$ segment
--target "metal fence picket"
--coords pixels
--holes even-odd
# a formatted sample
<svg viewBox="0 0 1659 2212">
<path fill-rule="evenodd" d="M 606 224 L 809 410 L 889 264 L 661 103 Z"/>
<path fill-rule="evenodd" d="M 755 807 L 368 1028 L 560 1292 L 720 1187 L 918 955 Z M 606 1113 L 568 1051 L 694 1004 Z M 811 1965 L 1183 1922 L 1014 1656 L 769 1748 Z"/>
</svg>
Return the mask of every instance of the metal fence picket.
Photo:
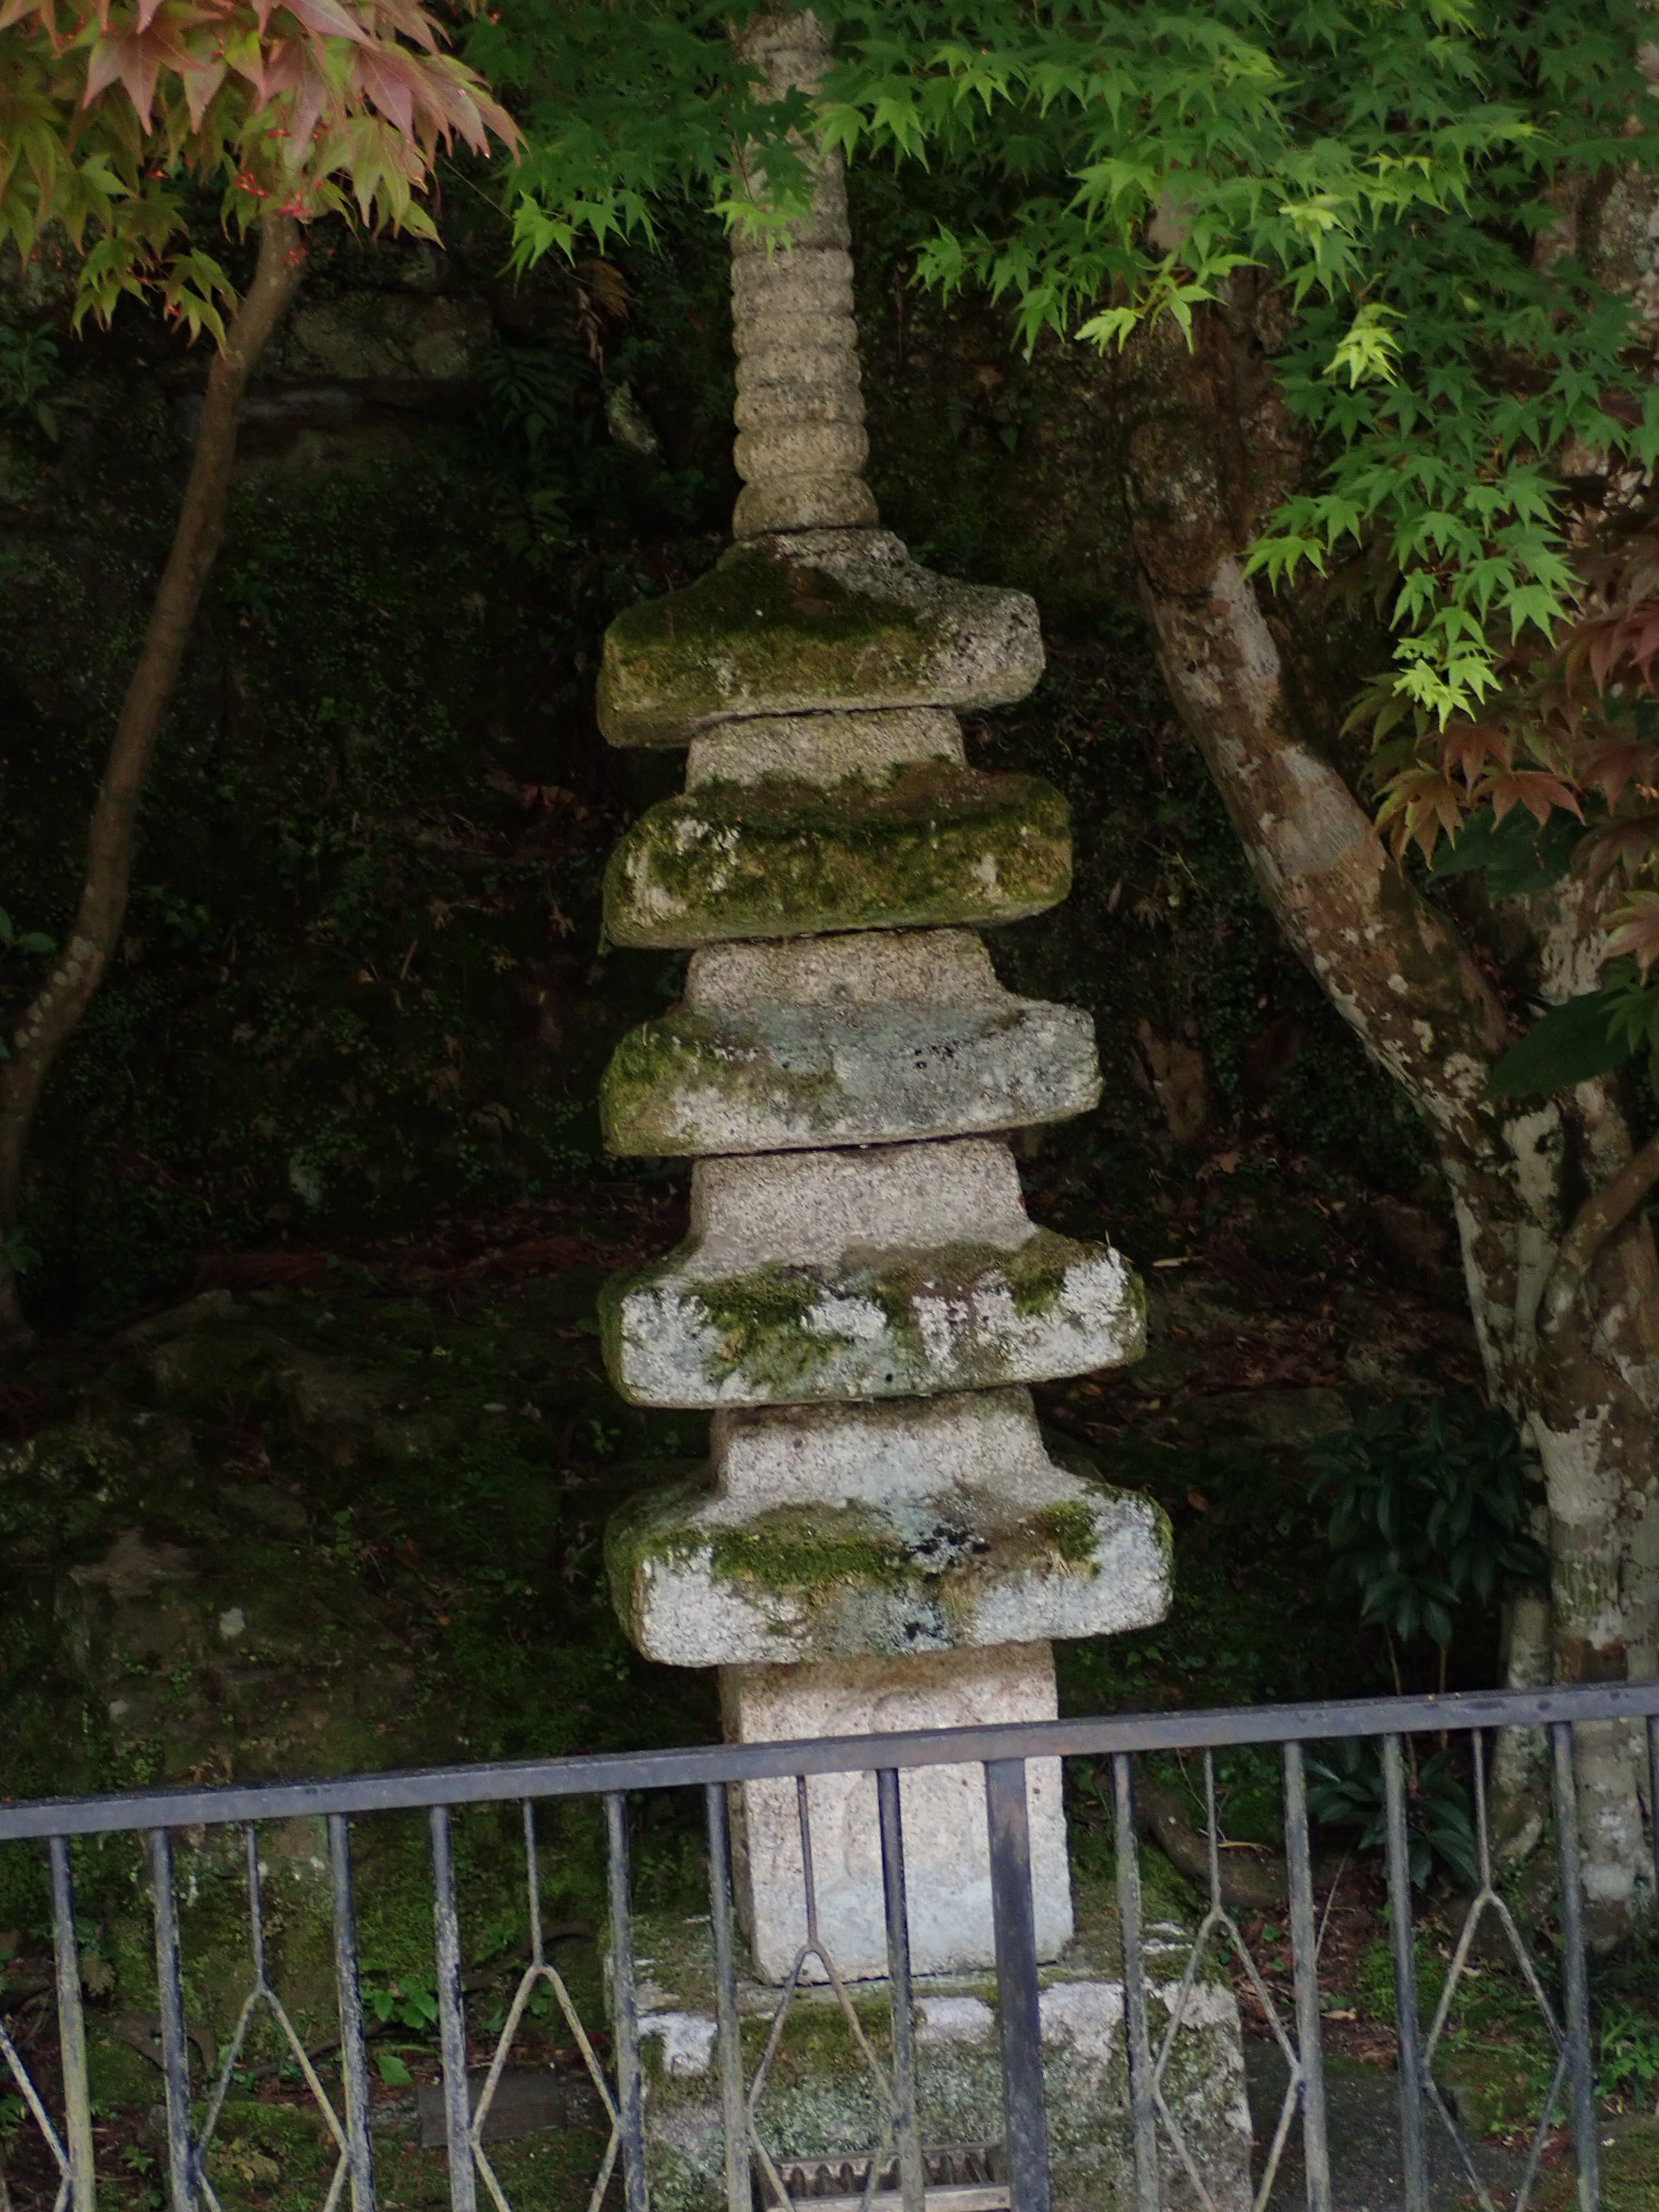
<svg viewBox="0 0 1659 2212">
<path fill-rule="evenodd" d="M 1008 2165 L 1011 2212 L 1048 2212 L 1051 2199 L 1027 1799 L 1025 1762 L 1018 1759 L 986 1761 L 985 1771 L 1006 2123 L 1005 2149 Z"/>
</svg>

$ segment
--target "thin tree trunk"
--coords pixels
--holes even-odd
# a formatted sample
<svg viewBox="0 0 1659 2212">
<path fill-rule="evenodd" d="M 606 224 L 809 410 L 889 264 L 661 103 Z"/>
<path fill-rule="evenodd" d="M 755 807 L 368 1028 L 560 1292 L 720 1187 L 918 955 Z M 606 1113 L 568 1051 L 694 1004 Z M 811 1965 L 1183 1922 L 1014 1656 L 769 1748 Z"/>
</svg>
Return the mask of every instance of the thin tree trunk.
<svg viewBox="0 0 1659 2212">
<path fill-rule="evenodd" d="M 1659 1266 L 1641 1203 L 1659 1176 L 1659 1136 L 1632 1152 L 1625 1116 L 1595 1097 L 1606 1085 L 1581 1085 L 1569 1114 L 1589 1115 L 1613 1157 L 1563 1235 L 1540 1299 L 1531 1426 L 1544 1462 L 1550 1506 L 1556 1679 L 1567 1681 L 1652 1677 L 1659 1627 L 1654 1566 L 1659 1404 L 1651 1353 L 1659 1314 Z M 1593 1936 L 1616 1939 L 1651 1875 L 1639 1806 L 1647 1770 L 1645 1729 L 1636 1724 L 1602 1722 L 1577 1729 L 1576 1747 L 1588 1914 Z"/>
<path fill-rule="evenodd" d="M 10 1057 L 0 1066 L 0 1237 L 16 1224 L 27 1139 L 48 1073 L 99 986 L 118 942 L 128 898 L 139 808 L 149 764 L 221 538 L 242 395 L 250 374 L 283 315 L 303 274 L 304 252 L 299 224 L 289 216 L 270 211 L 260 218 L 256 270 L 210 368 L 195 449 L 170 552 L 152 605 L 139 656 L 127 688 L 90 821 L 82 891 L 64 944 L 10 1039 Z M 28 1338 L 13 1271 L 0 1258 L 0 1352 Z"/>
<path fill-rule="evenodd" d="M 1401 1086 L 1432 1127 L 1457 1216 L 1467 1285 L 1490 1390 L 1536 1444 L 1549 1498 L 1553 1673 L 1559 1680 L 1652 1670 L 1656 1496 L 1658 1492 L 1659 1268 L 1638 1204 L 1649 1162 L 1634 1163 L 1615 1085 L 1604 1079 L 1557 1100 L 1498 1109 L 1485 1097 L 1489 1070 L 1511 1039 L 1509 1016 L 1469 942 L 1396 865 L 1330 754 L 1336 701 L 1316 696 L 1280 607 L 1265 605 L 1243 576 L 1240 554 L 1300 461 L 1243 311 L 1203 317 L 1192 349 L 1169 331 L 1144 337 L 1126 382 L 1125 479 L 1144 595 L 1171 697 L 1202 751 L 1266 899 L 1294 948 L 1373 1058 Z M 1578 1759 L 1589 1901 L 1602 1934 L 1618 1931 L 1641 1877 L 1641 1832 L 1634 1767 L 1619 1732 L 1586 1733 Z M 1570 884 L 1529 917 L 1549 996 L 1594 987 L 1600 931 L 1583 891 Z"/>
</svg>

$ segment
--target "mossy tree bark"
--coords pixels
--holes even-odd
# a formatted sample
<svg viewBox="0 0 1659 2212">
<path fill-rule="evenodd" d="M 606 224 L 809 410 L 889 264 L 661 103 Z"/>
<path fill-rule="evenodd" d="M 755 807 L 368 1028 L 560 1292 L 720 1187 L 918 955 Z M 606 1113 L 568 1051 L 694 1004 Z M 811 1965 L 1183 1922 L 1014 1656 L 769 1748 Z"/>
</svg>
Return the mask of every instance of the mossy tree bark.
<svg viewBox="0 0 1659 2212">
<path fill-rule="evenodd" d="M 1126 487 L 1142 589 L 1170 696 L 1203 754 L 1267 902 L 1300 957 L 1364 1046 L 1431 1124 L 1457 1217 L 1466 1279 L 1492 1396 L 1510 1410 L 1539 1456 L 1548 1504 L 1553 1674 L 1559 1681 L 1652 1675 L 1659 1650 L 1659 1263 L 1640 1200 L 1659 1174 L 1659 1146 L 1636 1154 L 1620 1085 L 1605 1079 L 1523 1108 L 1489 1102 L 1486 1079 L 1516 1029 L 1500 988 L 1497 939 L 1425 896 L 1391 855 L 1340 764 L 1341 684 L 1321 678 L 1327 615 L 1317 597 L 1267 599 L 1243 579 L 1242 557 L 1266 511 L 1307 463 L 1277 397 L 1254 319 L 1272 307 L 1242 292 L 1233 305 L 1202 319 L 1191 349 L 1168 327 L 1145 336 L 1125 361 L 1119 394 Z M 1644 1869 L 1634 1748 L 1611 1729 L 1581 1731 L 1579 1769 L 1591 1907 L 1609 1930 L 1623 1923 Z M 1595 987 L 1605 925 L 1596 899 L 1575 880 L 1504 915 L 1510 964 L 1519 936 L 1532 987 L 1553 1000 Z"/>
<path fill-rule="evenodd" d="M 225 341 L 210 367 L 197 441 L 169 554 L 152 604 L 141 649 L 125 693 L 90 819 L 82 888 L 74 917 L 44 982 L 17 1022 L 0 1073 L 0 1239 L 16 1228 L 28 1136 L 52 1067 L 96 992 L 118 942 L 129 894 L 139 812 L 147 773 L 222 535 L 242 396 L 250 374 L 284 314 L 303 276 L 304 253 L 300 225 L 290 216 L 271 210 L 261 218 L 255 272 L 226 328 Z M 29 1341 L 14 1271 L 0 1253 L 0 1355 Z"/>
</svg>

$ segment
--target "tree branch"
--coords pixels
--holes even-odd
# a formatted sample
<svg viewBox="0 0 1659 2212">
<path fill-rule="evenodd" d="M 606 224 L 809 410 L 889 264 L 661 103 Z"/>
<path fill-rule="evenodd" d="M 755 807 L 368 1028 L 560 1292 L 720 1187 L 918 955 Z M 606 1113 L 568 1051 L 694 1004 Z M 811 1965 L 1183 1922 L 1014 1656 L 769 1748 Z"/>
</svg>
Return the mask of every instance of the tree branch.
<svg viewBox="0 0 1659 2212">
<path fill-rule="evenodd" d="M 15 1225 L 27 1138 L 49 1071 L 99 986 L 118 943 L 128 900 L 138 812 L 149 765 L 221 539 L 242 396 L 250 374 L 301 281 L 305 258 L 300 227 L 291 216 L 270 210 L 260 218 L 256 270 L 210 368 L 195 448 L 169 555 L 152 604 L 140 652 L 125 693 L 90 821 L 82 891 L 64 944 L 11 1038 L 14 1056 L 0 1068 L 0 1235 Z M 23 1332 L 10 1269 L 0 1261 L 0 1340 Z"/>
<path fill-rule="evenodd" d="M 1621 1170 L 1583 1202 L 1560 1244 L 1540 1304 L 1540 1334 L 1552 1336 L 1567 1322 L 1589 1273 L 1605 1247 L 1659 1181 L 1659 1136 L 1658 1133 L 1635 1152 Z"/>
<path fill-rule="evenodd" d="M 1510 1042 L 1504 1005 L 1458 933 L 1392 860 L 1366 809 L 1314 739 L 1277 635 L 1243 569 L 1255 509 L 1267 495 L 1252 481 L 1239 418 L 1258 367 L 1249 342 L 1212 313 L 1196 321 L 1190 348 L 1170 329 L 1151 331 L 1125 355 L 1125 487 L 1143 594 L 1171 701 L 1200 749 L 1264 897 L 1293 948 L 1370 1054 L 1408 1094 L 1441 1135 L 1469 1159 L 1502 1166 L 1499 1119 L 1484 1098 L 1485 1074 Z M 1281 437 L 1288 436 L 1272 388 L 1249 402 Z"/>
</svg>

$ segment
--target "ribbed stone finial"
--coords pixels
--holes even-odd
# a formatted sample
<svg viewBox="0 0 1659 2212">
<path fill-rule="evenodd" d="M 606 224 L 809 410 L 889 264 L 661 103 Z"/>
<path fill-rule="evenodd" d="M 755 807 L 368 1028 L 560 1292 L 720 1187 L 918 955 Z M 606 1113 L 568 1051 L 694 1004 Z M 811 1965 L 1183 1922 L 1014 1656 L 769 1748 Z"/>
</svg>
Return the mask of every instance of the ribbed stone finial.
<svg viewBox="0 0 1659 2212">
<path fill-rule="evenodd" d="M 734 534 L 739 538 L 813 529 L 860 527 L 875 524 L 877 504 L 860 474 L 868 457 L 853 306 L 853 272 L 842 161 L 839 151 L 803 145 L 799 151 L 814 185 L 809 212 L 792 223 L 787 244 L 765 229 L 734 234 L 732 280 L 737 386 L 735 464 L 744 486 L 734 509 Z M 830 39 L 814 15 L 805 11 L 757 16 L 738 38 L 738 52 L 758 69 L 772 97 L 816 89 L 830 64 Z M 755 197 L 764 198 L 766 179 L 757 173 L 750 181 Z"/>
</svg>

